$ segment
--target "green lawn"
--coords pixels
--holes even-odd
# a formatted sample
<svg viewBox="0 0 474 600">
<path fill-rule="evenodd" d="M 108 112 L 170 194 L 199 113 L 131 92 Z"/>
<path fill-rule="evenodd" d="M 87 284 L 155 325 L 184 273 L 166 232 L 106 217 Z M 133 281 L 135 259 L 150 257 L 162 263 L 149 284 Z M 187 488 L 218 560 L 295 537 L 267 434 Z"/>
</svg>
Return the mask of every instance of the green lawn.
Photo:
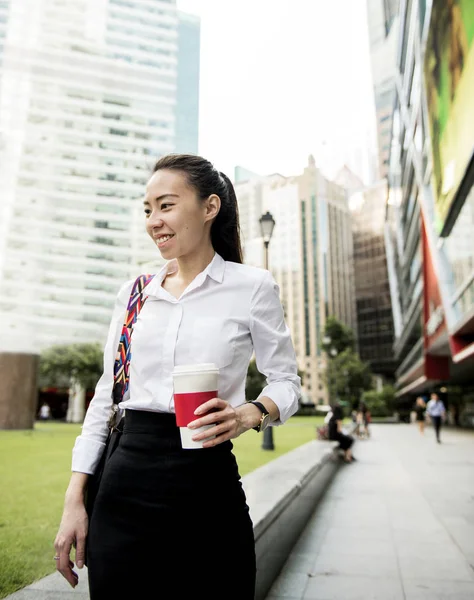
<svg viewBox="0 0 474 600">
<path fill-rule="evenodd" d="M 61 516 L 64 494 L 70 475 L 71 453 L 75 438 L 80 433 L 80 425 L 52 423 L 38 423 L 33 431 L 0 431 L 0 455 L 3 459 L 0 464 L 0 599 L 51 572 L 55 569 L 52 557 L 54 552 L 53 543 Z M 263 464 L 315 438 L 315 428 L 323 419 L 316 417 L 293 417 L 285 426 L 274 429 L 275 452 L 261 450 L 262 436 L 251 431 L 234 441 L 234 448 L 242 476 Z"/>
</svg>

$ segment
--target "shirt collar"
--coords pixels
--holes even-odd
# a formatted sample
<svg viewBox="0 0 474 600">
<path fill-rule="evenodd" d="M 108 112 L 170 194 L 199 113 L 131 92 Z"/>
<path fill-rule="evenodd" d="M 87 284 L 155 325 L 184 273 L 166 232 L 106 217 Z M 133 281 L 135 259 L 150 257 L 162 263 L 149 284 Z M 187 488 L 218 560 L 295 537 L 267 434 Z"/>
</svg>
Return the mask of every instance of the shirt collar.
<svg viewBox="0 0 474 600">
<path fill-rule="evenodd" d="M 217 253 L 215 253 L 214 257 L 210 264 L 206 268 L 204 272 L 217 282 L 222 283 L 224 275 L 225 269 L 225 262 L 223 258 Z"/>
<path fill-rule="evenodd" d="M 195 278 L 202 282 L 208 276 L 217 282 L 222 284 L 226 264 L 223 258 L 217 253 L 215 253 L 214 257 L 207 267 Z M 146 288 L 147 295 L 157 296 L 159 291 L 166 276 L 176 272 L 178 268 L 176 259 L 173 259 L 164 265 Z"/>
</svg>

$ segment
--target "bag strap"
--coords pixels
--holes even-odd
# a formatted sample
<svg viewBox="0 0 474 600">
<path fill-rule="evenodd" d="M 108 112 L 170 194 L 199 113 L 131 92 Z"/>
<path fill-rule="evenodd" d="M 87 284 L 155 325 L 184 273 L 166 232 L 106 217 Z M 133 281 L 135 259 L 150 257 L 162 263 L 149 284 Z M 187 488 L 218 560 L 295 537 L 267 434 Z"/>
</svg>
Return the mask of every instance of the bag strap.
<svg viewBox="0 0 474 600">
<path fill-rule="evenodd" d="M 155 275 L 140 275 L 135 281 L 132 288 L 123 325 L 114 365 L 114 381 L 112 397 L 115 410 L 118 404 L 122 401 L 123 397 L 129 386 L 129 375 L 131 355 L 131 338 L 133 327 L 142 308 L 147 298 L 143 296 L 143 290 L 153 278 Z"/>
</svg>

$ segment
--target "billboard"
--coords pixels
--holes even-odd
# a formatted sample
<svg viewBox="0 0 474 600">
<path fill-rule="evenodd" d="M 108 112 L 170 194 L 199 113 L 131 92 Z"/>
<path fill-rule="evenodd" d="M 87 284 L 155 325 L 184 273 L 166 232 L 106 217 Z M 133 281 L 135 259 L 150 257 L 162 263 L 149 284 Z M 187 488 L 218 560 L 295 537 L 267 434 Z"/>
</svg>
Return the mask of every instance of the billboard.
<svg viewBox="0 0 474 600">
<path fill-rule="evenodd" d="M 433 4 L 424 64 L 424 70 L 433 161 L 432 178 L 436 210 L 436 224 L 438 232 L 442 230 L 454 198 L 473 153 L 474 147 L 474 1 L 470 0 L 433 0 Z"/>
</svg>

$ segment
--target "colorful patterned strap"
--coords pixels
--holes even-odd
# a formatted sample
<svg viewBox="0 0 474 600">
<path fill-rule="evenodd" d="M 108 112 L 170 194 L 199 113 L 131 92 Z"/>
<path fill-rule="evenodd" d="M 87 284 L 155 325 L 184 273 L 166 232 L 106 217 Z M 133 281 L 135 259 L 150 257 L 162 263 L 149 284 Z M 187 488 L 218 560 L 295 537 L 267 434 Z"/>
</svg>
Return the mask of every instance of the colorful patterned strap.
<svg viewBox="0 0 474 600">
<path fill-rule="evenodd" d="M 153 279 L 154 275 L 140 275 L 136 280 L 132 288 L 129 300 L 118 348 L 114 365 L 114 384 L 112 396 L 113 402 L 116 406 L 122 401 L 123 397 L 129 386 L 129 375 L 131 355 L 131 337 L 133 328 L 141 309 L 147 298 L 143 296 L 143 290 L 148 283 Z"/>
</svg>

